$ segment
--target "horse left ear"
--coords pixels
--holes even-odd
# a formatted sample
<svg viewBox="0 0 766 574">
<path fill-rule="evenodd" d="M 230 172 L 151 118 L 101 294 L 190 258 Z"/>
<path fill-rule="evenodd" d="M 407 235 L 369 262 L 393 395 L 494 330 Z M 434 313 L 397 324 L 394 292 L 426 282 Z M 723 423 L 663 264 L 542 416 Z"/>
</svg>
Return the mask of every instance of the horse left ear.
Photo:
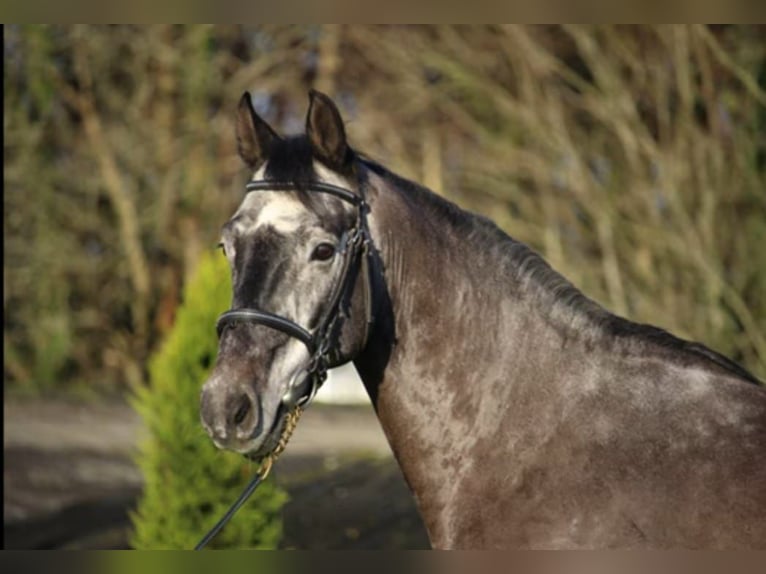
<svg viewBox="0 0 766 574">
<path fill-rule="evenodd" d="M 306 123 L 306 132 L 315 156 L 329 167 L 340 172 L 347 164 L 350 155 L 342 118 L 335 104 L 327 95 L 312 89 L 309 93 L 310 103 Z"/>
</svg>

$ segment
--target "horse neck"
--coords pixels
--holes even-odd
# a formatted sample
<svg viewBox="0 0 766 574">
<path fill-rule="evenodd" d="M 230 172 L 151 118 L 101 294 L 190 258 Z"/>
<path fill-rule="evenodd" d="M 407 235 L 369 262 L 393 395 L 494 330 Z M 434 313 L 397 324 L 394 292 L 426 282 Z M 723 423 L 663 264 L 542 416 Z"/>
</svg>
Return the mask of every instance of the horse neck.
<svg viewBox="0 0 766 574">
<path fill-rule="evenodd" d="M 476 222 L 427 192 L 415 190 L 414 196 L 372 176 L 370 230 L 381 259 L 391 316 L 377 325 L 367 351 L 354 361 L 372 398 L 382 426 L 424 517 L 434 516 L 427 508 L 446 504 L 454 478 L 462 466 L 471 465 L 472 443 L 496 425 L 498 418 L 508 416 L 508 393 L 515 383 L 514 369 L 522 365 L 545 372 L 544 362 L 555 355 L 561 360 L 560 335 L 545 321 L 539 320 L 539 309 L 547 304 L 537 294 L 531 298 L 508 258 L 508 251 L 519 245 L 486 222 Z M 433 538 L 436 524 L 428 525 Z"/>
</svg>

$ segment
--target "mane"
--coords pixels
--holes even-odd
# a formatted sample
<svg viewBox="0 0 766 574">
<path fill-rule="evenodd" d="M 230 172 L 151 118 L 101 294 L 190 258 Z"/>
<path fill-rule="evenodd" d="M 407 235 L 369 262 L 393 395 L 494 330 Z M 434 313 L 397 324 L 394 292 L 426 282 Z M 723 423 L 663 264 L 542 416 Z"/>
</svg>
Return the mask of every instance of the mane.
<svg viewBox="0 0 766 574">
<path fill-rule="evenodd" d="M 541 256 L 528 246 L 512 238 L 486 217 L 468 212 L 424 187 L 392 172 L 367 156 L 357 153 L 357 158 L 364 166 L 395 188 L 399 189 L 407 199 L 460 233 L 469 236 L 480 250 L 498 252 L 519 283 L 527 285 L 553 302 L 553 307 L 573 319 L 582 319 L 604 337 L 645 343 L 656 349 L 678 352 L 685 360 L 693 360 L 706 366 L 713 366 L 755 384 L 762 384 L 757 378 L 735 362 L 699 343 L 683 340 L 660 328 L 650 325 L 637 323 L 614 314 L 588 297 L 548 264 Z"/>
</svg>

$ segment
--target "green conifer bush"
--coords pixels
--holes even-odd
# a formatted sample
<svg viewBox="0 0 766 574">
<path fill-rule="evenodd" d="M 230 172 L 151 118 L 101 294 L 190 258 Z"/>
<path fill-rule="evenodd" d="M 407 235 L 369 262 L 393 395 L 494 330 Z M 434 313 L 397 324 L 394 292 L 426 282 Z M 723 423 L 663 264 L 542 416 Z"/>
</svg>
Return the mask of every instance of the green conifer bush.
<svg viewBox="0 0 766 574">
<path fill-rule="evenodd" d="M 239 455 L 218 450 L 205 433 L 199 419 L 199 399 L 200 389 L 215 361 L 217 350 L 217 341 L 214 327 L 217 316 L 227 307 L 230 296 L 230 275 L 224 257 L 206 254 L 201 260 L 195 274 L 186 287 L 183 301 L 170 334 L 149 363 L 150 384 L 136 393 L 133 403 L 148 429 L 148 436 L 141 446 L 137 458 L 146 485 L 133 518 L 134 531 L 131 543 L 136 548 L 192 548 L 234 501 L 256 469 L 256 465 Z M 275 548 L 282 537 L 281 508 L 288 496 L 272 482 L 266 481 L 234 518 L 210 544 L 210 548 Z"/>
</svg>

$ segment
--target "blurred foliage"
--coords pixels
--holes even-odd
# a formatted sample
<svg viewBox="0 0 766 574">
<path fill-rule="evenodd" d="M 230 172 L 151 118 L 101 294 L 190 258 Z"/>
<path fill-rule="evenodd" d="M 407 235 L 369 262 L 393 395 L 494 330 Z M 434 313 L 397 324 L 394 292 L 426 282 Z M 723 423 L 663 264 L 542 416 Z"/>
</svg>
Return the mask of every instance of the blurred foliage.
<svg viewBox="0 0 766 574">
<path fill-rule="evenodd" d="M 43 388 L 83 379 L 112 390 L 143 383 L 145 359 L 173 324 L 181 286 L 202 252 L 216 244 L 218 229 L 240 200 L 246 173 L 236 155 L 233 125 L 235 105 L 244 89 L 252 91 L 258 112 L 286 133 L 302 131 L 309 86 L 330 93 L 342 108 L 353 145 L 405 176 L 420 181 L 467 208 L 490 216 L 513 236 L 533 246 L 586 293 L 615 312 L 707 344 L 766 378 L 766 169 L 766 28 L 755 26 L 272 26 L 254 27 L 5 27 L 5 206 L 4 327 L 5 377 L 17 386 Z"/>
<path fill-rule="evenodd" d="M 208 254 L 203 255 L 196 273 L 186 286 L 184 302 L 179 309 L 177 320 L 167 339 L 150 362 L 150 385 L 139 389 L 133 401 L 149 432 L 149 437 L 141 446 L 137 461 L 144 477 L 145 485 L 136 513 L 132 516 L 134 527 L 132 547 L 144 549 L 191 549 L 226 511 L 256 471 L 256 465 L 235 453 L 220 451 L 211 442 L 200 425 L 198 412 L 200 383 L 205 380 L 215 360 L 218 345 L 215 330 L 210 328 L 220 313 L 227 308 L 231 289 L 228 264 L 224 256 Z M 261 484 L 253 497 L 210 544 L 211 548 L 276 548 L 282 536 L 281 508 L 288 496 L 270 480 Z"/>
</svg>

